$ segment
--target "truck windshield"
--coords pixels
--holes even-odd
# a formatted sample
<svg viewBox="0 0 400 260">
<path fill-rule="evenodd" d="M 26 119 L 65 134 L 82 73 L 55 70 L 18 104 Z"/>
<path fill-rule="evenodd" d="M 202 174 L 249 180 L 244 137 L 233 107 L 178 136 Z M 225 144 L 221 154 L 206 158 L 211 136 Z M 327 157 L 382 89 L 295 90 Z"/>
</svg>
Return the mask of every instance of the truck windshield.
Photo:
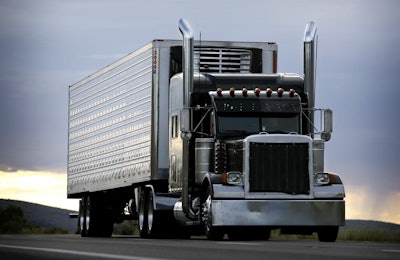
<svg viewBox="0 0 400 260">
<path fill-rule="evenodd" d="M 244 117 L 242 116 L 222 115 L 218 116 L 218 133 L 222 135 L 231 136 L 239 136 L 253 134 L 257 134 L 261 132 L 266 132 L 271 134 L 276 133 L 281 133 L 285 134 L 293 132 L 299 133 L 300 125 L 299 119 L 299 115 L 297 113 L 293 113 L 287 114 L 278 113 L 276 114 L 269 114 L 261 116 L 248 116 Z"/>
</svg>

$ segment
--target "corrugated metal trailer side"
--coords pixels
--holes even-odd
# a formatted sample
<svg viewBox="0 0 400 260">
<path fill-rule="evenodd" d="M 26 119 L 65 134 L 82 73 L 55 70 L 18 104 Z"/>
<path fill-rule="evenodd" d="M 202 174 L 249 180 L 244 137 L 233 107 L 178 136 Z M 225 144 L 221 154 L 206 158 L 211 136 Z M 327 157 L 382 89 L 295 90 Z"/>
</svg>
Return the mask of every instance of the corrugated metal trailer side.
<svg viewBox="0 0 400 260">
<path fill-rule="evenodd" d="M 156 120 L 153 107 L 157 107 L 155 95 L 158 90 L 154 72 L 154 44 L 152 42 L 143 47 L 77 83 L 69 87 L 69 111 L 68 164 L 68 195 L 97 191 L 123 187 L 136 183 L 150 180 L 152 176 L 151 165 L 157 163 L 152 161 L 151 155 L 156 146 L 154 138 L 157 134 L 152 126 L 156 125 L 152 121 Z"/>
</svg>

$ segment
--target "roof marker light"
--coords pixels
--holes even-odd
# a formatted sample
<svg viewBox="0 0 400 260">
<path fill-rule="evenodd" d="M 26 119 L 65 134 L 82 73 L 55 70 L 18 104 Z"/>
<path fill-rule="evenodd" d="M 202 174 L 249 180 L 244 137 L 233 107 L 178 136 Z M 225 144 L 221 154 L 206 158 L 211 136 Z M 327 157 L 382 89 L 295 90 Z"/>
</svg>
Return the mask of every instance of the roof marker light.
<svg viewBox="0 0 400 260">
<path fill-rule="evenodd" d="M 259 89 L 261 88 L 255 88 L 254 91 L 255 95 L 258 96 L 259 96 L 261 90 Z"/>
<path fill-rule="evenodd" d="M 217 95 L 221 97 L 222 95 L 222 90 L 223 92 L 222 88 L 218 88 L 217 91 Z"/>
<path fill-rule="evenodd" d="M 242 91 L 243 96 L 247 97 L 248 90 L 246 89 L 248 88 L 243 88 Z"/>
<path fill-rule="evenodd" d="M 233 97 L 235 94 L 235 88 L 231 87 L 230 90 L 230 95 Z"/>
<path fill-rule="evenodd" d="M 290 93 L 289 91 L 290 97 L 293 97 L 296 92 L 296 90 L 294 89 L 290 89 Z"/>
<path fill-rule="evenodd" d="M 283 93 L 284 93 L 284 89 L 283 88 L 279 88 L 278 91 L 278 96 L 281 97 L 282 97 Z"/>
<path fill-rule="evenodd" d="M 271 88 L 267 88 L 266 92 L 268 97 L 270 97 L 272 93 L 273 92 Z"/>
</svg>

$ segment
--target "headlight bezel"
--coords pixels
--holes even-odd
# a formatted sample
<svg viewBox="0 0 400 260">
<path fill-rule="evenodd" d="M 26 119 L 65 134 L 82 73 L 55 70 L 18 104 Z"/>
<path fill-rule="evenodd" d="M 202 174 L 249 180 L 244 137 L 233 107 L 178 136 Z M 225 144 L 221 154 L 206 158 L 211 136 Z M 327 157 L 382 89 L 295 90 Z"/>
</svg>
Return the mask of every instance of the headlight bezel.
<svg viewBox="0 0 400 260">
<path fill-rule="evenodd" d="M 332 177 L 330 173 L 323 172 L 319 172 L 314 175 L 314 184 L 318 186 L 328 185 L 332 184 Z"/>
<path fill-rule="evenodd" d="M 243 183 L 242 177 L 243 175 L 241 172 L 237 171 L 231 171 L 227 172 L 223 172 L 222 175 L 222 182 L 223 184 L 234 185 L 242 185 Z"/>
</svg>

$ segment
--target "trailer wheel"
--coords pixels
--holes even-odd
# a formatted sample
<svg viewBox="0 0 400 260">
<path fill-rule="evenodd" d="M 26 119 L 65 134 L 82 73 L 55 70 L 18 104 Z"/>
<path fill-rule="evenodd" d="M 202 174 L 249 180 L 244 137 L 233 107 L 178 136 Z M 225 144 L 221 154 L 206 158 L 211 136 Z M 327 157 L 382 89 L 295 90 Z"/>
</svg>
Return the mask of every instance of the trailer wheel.
<svg viewBox="0 0 400 260">
<path fill-rule="evenodd" d="M 147 190 L 142 190 L 140 194 L 139 204 L 138 213 L 138 222 L 139 234 L 141 238 L 147 238 L 149 237 L 148 228 L 148 216 L 147 218 L 148 207 L 147 200 L 148 194 Z"/>
<path fill-rule="evenodd" d="M 142 191 L 141 196 L 139 203 L 139 212 L 138 221 L 140 236 L 142 238 L 156 238 L 159 236 L 165 235 L 163 233 L 161 220 L 163 219 L 164 221 L 168 220 L 162 218 L 162 213 L 155 210 L 154 205 L 154 195 L 152 189 L 146 189 Z"/>
<path fill-rule="evenodd" d="M 85 209 L 84 232 L 82 236 L 95 237 L 111 237 L 113 230 L 113 224 L 111 212 L 107 211 L 104 205 L 104 201 L 98 197 L 90 195 L 86 197 Z"/>
<path fill-rule="evenodd" d="M 87 236 L 86 231 L 86 197 L 83 197 L 79 202 L 79 210 L 78 223 L 78 227 L 80 231 L 81 237 L 85 237 Z"/>
<path fill-rule="evenodd" d="M 337 238 L 339 227 L 337 226 L 328 226 L 326 227 L 321 227 L 317 232 L 319 241 L 322 242 L 335 242 Z"/>
<path fill-rule="evenodd" d="M 148 209 L 148 215 L 147 213 L 148 221 L 148 231 L 149 237 L 154 238 L 156 238 L 159 234 L 160 236 L 160 224 L 159 222 L 160 220 L 158 212 L 154 209 L 154 195 L 152 190 L 149 190 L 148 201 L 147 199 Z"/>
<path fill-rule="evenodd" d="M 212 225 L 212 197 L 211 188 L 209 185 L 207 188 L 206 194 L 204 197 L 204 201 L 202 202 L 201 211 L 201 219 L 203 223 L 205 232 L 207 239 L 212 240 L 222 240 L 224 236 L 224 233 L 220 227 L 216 227 Z"/>
<path fill-rule="evenodd" d="M 93 209 L 92 211 L 93 206 L 91 202 L 91 196 L 87 196 L 85 200 L 85 223 L 85 230 L 86 236 L 90 237 L 94 236 L 95 226 L 95 225 L 92 221 L 91 223 L 92 218 L 94 221 L 94 214 Z"/>
</svg>

